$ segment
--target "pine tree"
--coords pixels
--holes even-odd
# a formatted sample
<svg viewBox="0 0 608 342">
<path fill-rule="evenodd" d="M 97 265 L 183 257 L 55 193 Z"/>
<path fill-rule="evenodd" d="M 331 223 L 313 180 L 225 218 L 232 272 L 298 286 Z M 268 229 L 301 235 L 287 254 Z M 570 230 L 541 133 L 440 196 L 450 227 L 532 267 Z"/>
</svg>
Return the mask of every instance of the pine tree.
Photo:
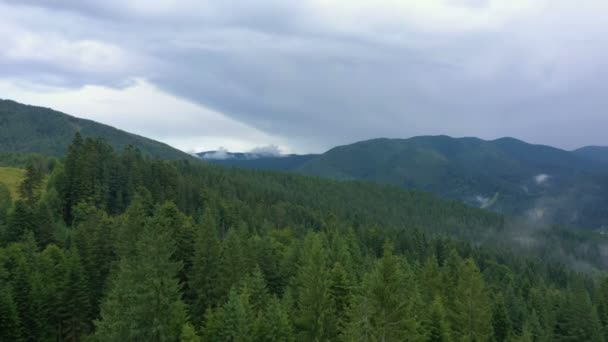
<svg viewBox="0 0 608 342">
<path fill-rule="evenodd" d="M 12 205 L 12 199 L 10 191 L 4 183 L 0 183 L 0 227 L 7 225 L 9 209 Z M 2 240 L 1 240 L 4 236 L 0 235 L 0 245 L 2 244 Z M 0 233 L 2 233 L 1 229 Z"/>
<path fill-rule="evenodd" d="M 241 233 L 236 229 L 232 229 L 227 232 L 225 240 L 222 241 L 220 264 L 220 299 L 223 300 L 227 295 L 230 288 L 239 284 L 239 283 L 247 273 L 248 268 L 247 265 L 245 241 Z"/>
<path fill-rule="evenodd" d="M 54 245 L 49 245 L 42 252 L 39 257 L 40 269 L 40 274 L 42 281 L 43 298 L 44 306 L 43 315 L 47 326 L 47 330 L 45 335 L 47 340 L 61 340 L 63 319 L 62 315 L 64 305 L 63 301 L 66 284 L 69 262 L 66 261 L 64 250 Z"/>
<path fill-rule="evenodd" d="M 334 305 L 331 295 L 331 289 L 330 276 L 327 266 L 327 259 L 326 252 L 318 235 L 314 233 L 309 233 L 305 238 L 301 259 L 301 263 L 295 278 L 295 287 L 294 292 L 297 305 L 295 315 L 294 313 L 295 323 L 298 333 L 298 339 L 310 341 L 323 341 L 331 338 L 332 328 L 335 327 L 336 321 L 333 312 Z"/>
<path fill-rule="evenodd" d="M 23 200 L 17 200 L 14 204 L 13 209 L 9 215 L 7 228 L 4 239 L 7 243 L 21 241 L 27 232 L 33 232 L 35 229 L 35 219 L 31 208 Z"/>
<path fill-rule="evenodd" d="M 91 315 L 91 305 L 89 297 L 88 283 L 77 251 L 74 248 L 67 257 L 67 275 L 61 299 L 60 315 L 61 317 L 62 337 L 64 341 L 80 341 L 84 335 L 88 333 L 90 329 Z"/>
<path fill-rule="evenodd" d="M 264 342 L 290 342 L 295 341 L 293 329 L 291 322 L 285 308 L 279 300 L 275 296 L 269 300 L 269 301 L 262 315 L 260 315 L 256 322 L 255 333 L 255 341 Z"/>
<path fill-rule="evenodd" d="M 450 341 L 449 329 L 446 316 L 445 310 L 440 297 L 436 297 L 432 302 L 428 318 L 424 323 L 424 328 L 426 332 L 426 341 L 431 342 L 445 342 Z"/>
<path fill-rule="evenodd" d="M 334 306 L 334 315 L 336 318 L 336 324 L 333 334 L 337 335 L 344 331 L 348 319 L 348 314 L 352 300 L 352 286 L 348 277 L 348 275 L 341 263 L 336 262 L 330 271 L 330 293 Z"/>
<path fill-rule="evenodd" d="M 29 342 L 38 341 L 42 332 L 42 324 L 41 319 L 42 313 L 37 305 L 39 303 L 33 290 L 33 281 L 34 279 L 32 270 L 29 264 L 22 260 L 17 267 L 16 272 L 16 277 L 12 287 L 14 290 L 14 299 L 17 306 L 18 316 L 18 320 L 21 324 L 20 329 L 23 340 Z"/>
<path fill-rule="evenodd" d="M 608 279 L 605 279 L 601 282 L 598 293 L 598 297 L 597 312 L 599 321 L 601 325 L 602 333 L 606 341 L 608 341 Z"/>
<path fill-rule="evenodd" d="M 163 217 L 156 217 L 146 225 L 132 255 L 123 257 L 119 262 L 118 269 L 107 296 L 101 307 L 101 320 L 96 322 L 96 338 L 101 341 L 171 341 L 178 340 L 181 333 L 182 326 L 186 323 L 186 314 L 185 307 L 181 299 L 179 283 L 177 278 L 181 265 L 172 259 L 175 249 L 175 243 L 172 237 L 171 227 L 163 226 L 167 219 Z"/>
<path fill-rule="evenodd" d="M 213 310 L 209 310 L 206 316 L 205 333 L 205 340 L 212 342 L 246 342 L 253 341 L 254 336 L 255 316 L 249 301 L 249 294 L 245 288 L 240 291 L 233 288 L 230 292 L 226 303 L 220 308 Z"/>
<path fill-rule="evenodd" d="M 494 336 L 494 340 L 497 342 L 502 342 L 507 341 L 511 333 L 511 324 L 506 308 L 503 297 L 502 296 L 498 296 L 494 304 L 492 315 L 492 324 Z"/>
<path fill-rule="evenodd" d="M 586 341 L 593 342 L 602 340 L 600 329 L 600 324 L 595 311 L 593 308 L 587 291 L 582 283 L 577 283 L 569 292 L 558 310 L 553 333 L 553 340 L 558 341 Z"/>
<path fill-rule="evenodd" d="M 191 309 L 192 316 L 196 318 L 195 322 L 201 321 L 203 316 L 208 309 L 218 304 L 223 291 L 221 281 L 220 265 L 221 245 L 218 236 L 216 224 L 213 216 L 210 210 L 206 209 L 203 217 L 201 226 L 197 229 L 194 246 L 194 254 L 192 266 L 189 276 L 189 287 L 192 291 L 193 302 Z"/>
<path fill-rule="evenodd" d="M 33 162 L 29 162 L 26 166 L 25 171 L 25 175 L 23 180 L 19 186 L 19 193 L 22 199 L 24 199 L 31 207 L 39 200 L 40 196 L 40 189 L 42 184 L 43 176 L 42 172 Z"/>
<path fill-rule="evenodd" d="M 419 322 L 413 309 L 417 294 L 403 266 L 403 261 L 398 257 L 394 255 L 390 244 L 385 244 L 383 256 L 376 264 L 371 272 L 364 276 L 361 293 L 357 298 L 351 316 L 351 321 L 345 336 L 349 340 L 374 341 L 416 341 L 421 339 L 419 332 Z"/>
<path fill-rule="evenodd" d="M 0 341 L 11 341 L 18 342 L 22 341 L 21 334 L 20 323 L 16 305 L 12 295 L 12 289 L 6 285 L 0 287 Z"/>
<path fill-rule="evenodd" d="M 34 230 L 36 239 L 40 248 L 43 248 L 50 244 L 55 242 L 55 224 L 53 221 L 53 215 L 50 210 L 46 202 L 43 200 L 36 205 L 34 209 L 33 215 L 35 222 L 35 226 Z"/>
<path fill-rule="evenodd" d="M 452 337 L 462 340 L 473 341 L 485 341 L 490 337 L 492 329 L 491 322 L 492 314 L 489 299 L 486 292 L 484 282 L 479 270 L 472 259 L 466 259 L 461 263 L 457 285 L 454 290 L 452 307 L 450 309 L 450 325 L 452 329 Z"/>
<path fill-rule="evenodd" d="M 242 282 L 242 291 L 246 290 L 249 294 L 249 301 L 253 311 L 257 315 L 263 311 L 270 297 L 266 283 L 263 275 L 260 269 L 256 266 L 248 277 L 245 278 Z"/>
<path fill-rule="evenodd" d="M 179 342 L 201 342 L 200 338 L 197 334 L 194 328 L 190 323 L 187 323 L 182 326 L 182 328 Z"/>
</svg>

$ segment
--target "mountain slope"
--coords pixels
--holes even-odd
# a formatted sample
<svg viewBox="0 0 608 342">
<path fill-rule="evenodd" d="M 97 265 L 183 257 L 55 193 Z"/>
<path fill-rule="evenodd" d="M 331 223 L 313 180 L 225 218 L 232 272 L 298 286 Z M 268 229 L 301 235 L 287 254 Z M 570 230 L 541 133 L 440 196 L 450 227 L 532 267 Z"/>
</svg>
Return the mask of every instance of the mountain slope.
<svg viewBox="0 0 608 342">
<path fill-rule="evenodd" d="M 470 204 L 510 214 L 524 215 L 552 223 L 573 224 L 594 227 L 599 227 L 608 223 L 608 213 L 604 208 L 608 203 L 608 183 L 604 174 L 608 174 L 606 166 L 573 153 L 548 146 L 534 145 L 510 138 L 487 141 L 475 138 L 453 138 L 445 136 L 424 136 L 407 139 L 376 139 L 334 148 L 297 169 L 301 173 L 344 180 L 363 179 L 433 192 L 445 197 L 462 200 Z"/>
<path fill-rule="evenodd" d="M 602 146 L 587 146 L 576 150 L 572 152 L 581 157 L 598 162 L 603 163 L 608 163 L 608 147 Z"/>
<path fill-rule="evenodd" d="M 192 158 L 187 154 L 165 144 L 92 121 L 78 118 L 46 108 L 26 105 L 8 100 L 0 100 L 0 152 L 37 153 L 54 156 L 61 156 L 65 154 L 70 143 L 77 131 L 86 137 L 101 137 L 109 141 L 113 148 L 120 149 L 128 145 L 132 145 L 138 148 L 146 155 L 157 158 L 166 159 L 175 159 Z"/>
</svg>

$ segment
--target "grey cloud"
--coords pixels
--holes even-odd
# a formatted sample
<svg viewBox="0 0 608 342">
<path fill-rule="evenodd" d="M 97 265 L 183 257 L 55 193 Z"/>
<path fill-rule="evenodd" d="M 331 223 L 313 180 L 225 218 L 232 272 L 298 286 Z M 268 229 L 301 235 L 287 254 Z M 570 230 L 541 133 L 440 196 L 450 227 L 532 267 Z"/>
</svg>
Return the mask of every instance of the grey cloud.
<svg viewBox="0 0 608 342">
<path fill-rule="evenodd" d="M 5 1 L 13 12 L 45 12 L 49 14 L 49 27 L 71 39 L 89 39 L 114 44 L 127 52 L 136 64 L 126 70 L 117 66 L 117 71 L 72 70 L 68 67 L 42 63 L 0 61 L 0 76 L 30 79 L 37 82 L 45 82 L 44 74 L 66 86 L 97 84 L 120 86 L 133 77 L 144 77 L 164 90 L 214 109 L 269 134 L 288 138 L 297 151 L 317 151 L 339 144 L 380 136 L 401 137 L 423 134 L 445 134 L 494 138 L 507 135 L 568 148 L 586 144 L 608 144 L 602 128 L 608 124 L 608 118 L 603 112 L 608 105 L 601 76 L 608 74 L 608 47 L 601 38 L 608 31 L 592 2 L 582 1 L 577 11 L 569 12 L 573 5 L 561 0 L 545 13 L 524 16 L 506 24 L 461 32 L 432 31 L 408 22 L 399 23 L 399 29 L 369 29 L 362 23 L 359 31 L 321 17 L 305 2 L 295 5 L 276 0 L 258 1 L 184 2 L 165 11 L 155 5 L 145 10 L 116 1 L 54 1 Z M 484 11 L 490 4 L 484 0 L 459 0 L 458 5 Z M 75 18 L 73 22 L 56 23 L 54 17 Z M 32 24 L 28 28 L 39 31 L 44 24 Z"/>
</svg>

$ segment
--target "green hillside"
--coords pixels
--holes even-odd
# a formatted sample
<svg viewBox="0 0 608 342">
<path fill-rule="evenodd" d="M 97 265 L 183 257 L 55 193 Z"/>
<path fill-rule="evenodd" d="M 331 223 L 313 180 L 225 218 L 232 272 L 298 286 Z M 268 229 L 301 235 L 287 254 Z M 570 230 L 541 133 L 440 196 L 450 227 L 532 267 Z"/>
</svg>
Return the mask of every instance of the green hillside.
<svg viewBox="0 0 608 342">
<path fill-rule="evenodd" d="M 608 147 L 600 146 L 588 146 L 581 148 L 572 152 L 582 157 L 587 159 L 592 160 L 603 163 L 608 163 Z"/>
<path fill-rule="evenodd" d="M 67 156 L 52 167 L 45 196 L 10 201 L 0 193 L 0 341 L 53 341 L 76 340 L 113 341 L 360 341 L 370 340 L 469 341 L 533 341 L 535 336 L 544 341 L 601 341 L 608 324 L 598 319 L 608 305 L 605 250 L 608 240 L 599 233 L 554 227 L 526 226 L 499 215 L 428 194 L 370 182 L 345 182 L 287 173 L 226 168 L 187 161 L 166 161 L 143 158 L 134 148 L 115 153 L 101 140 L 75 138 Z"/>
<path fill-rule="evenodd" d="M 38 153 L 53 156 L 63 156 L 76 132 L 80 132 L 84 137 L 100 137 L 106 139 L 114 148 L 119 150 L 128 145 L 136 146 L 143 153 L 152 157 L 166 159 L 176 159 L 191 158 L 189 155 L 165 144 L 92 121 L 78 118 L 46 108 L 26 105 L 8 100 L 0 100 L 0 152 L 23 153 Z"/>
<path fill-rule="evenodd" d="M 376 139 L 334 148 L 299 167 L 297 171 L 306 174 L 345 180 L 360 179 L 392 184 L 403 187 L 434 192 L 444 197 L 462 200 L 470 204 L 516 215 L 531 215 L 550 223 L 570 224 L 597 228 L 608 224 L 608 184 L 604 175 L 608 175 L 608 169 L 602 164 L 570 152 L 546 146 L 529 144 L 512 138 L 507 138 L 489 141 L 473 138 L 452 138 L 445 136 L 428 136 L 408 139 Z"/>
</svg>

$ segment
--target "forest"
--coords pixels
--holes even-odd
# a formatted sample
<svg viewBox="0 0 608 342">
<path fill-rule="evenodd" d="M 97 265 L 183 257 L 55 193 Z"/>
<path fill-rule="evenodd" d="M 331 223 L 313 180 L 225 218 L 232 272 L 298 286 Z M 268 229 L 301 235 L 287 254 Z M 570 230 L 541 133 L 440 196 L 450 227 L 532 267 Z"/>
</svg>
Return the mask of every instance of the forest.
<svg viewBox="0 0 608 342">
<path fill-rule="evenodd" d="M 167 161 L 152 159 L 131 146 L 117 153 L 106 141 L 75 136 L 64 158 L 30 157 L 16 195 L 0 184 L 0 341 L 434 341 L 608 341 L 608 280 L 605 276 L 605 238 L 562 227 L 551 227 L 526 236 L 530 240 L 544 242 L 528 248 L 510 238 L 515 232 L 510 218 L 420 192 L 366 182 L 341 182 L 280 172 L 228 169 L 191 160 Z"/>
</svg>

